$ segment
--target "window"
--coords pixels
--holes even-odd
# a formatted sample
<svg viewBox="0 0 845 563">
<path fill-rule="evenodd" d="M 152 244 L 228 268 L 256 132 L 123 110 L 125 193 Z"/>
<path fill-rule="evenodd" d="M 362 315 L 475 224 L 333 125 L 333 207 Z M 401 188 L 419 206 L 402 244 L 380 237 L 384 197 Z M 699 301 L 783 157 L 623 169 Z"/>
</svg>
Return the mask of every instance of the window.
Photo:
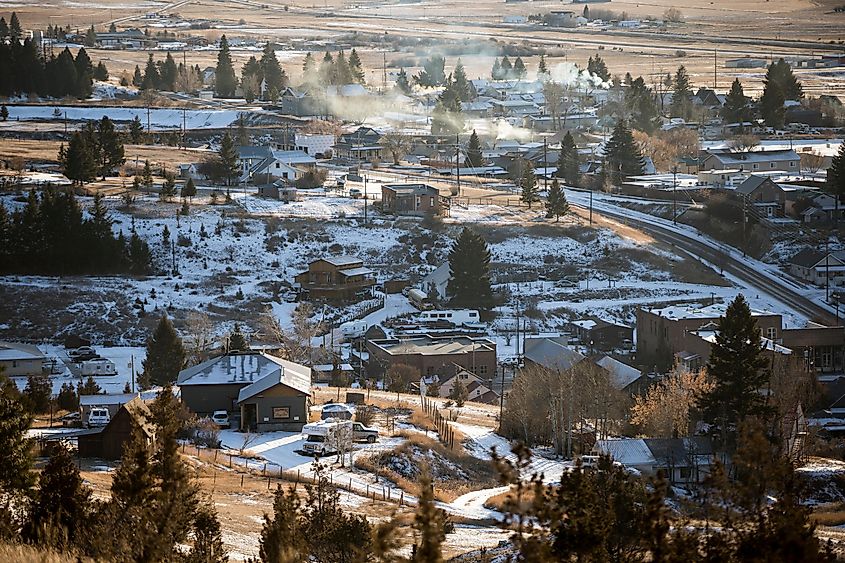
<svg viewBox="0 0 845 563">
<path fill-rule="evenodd" d="M 753 164 L 753 170 L 757 170 L 758 168 L 758 164 Z"/>
<path fill-rule="evenodd" d="M 679 475 L 681 479 L 689 479 L 691 476 L 691 468 L 685 467 L 681 467 L 683 468 L 679 468 Z"/>
<path fill-rule="evenodd" d="M 416 208 L 419 208 L 421 205 L 421 197 L 419 196 L 417 196 L 415 202 Z"/>
<path fill-rule="evenodd" d="M 436 198 L 432 197 L 430 199 L 430 207 L 435 207 L 435 199 Z"/>
<path fill-rule="evenodd" d="M 821 362 L 822 368 L 828 368 L 832 367 L 832 353 L 829 351 L 823 351 L 821 354 Z"/>
<path fill-rule="evenodd" d="M 488 371 L 488 366 L 486 365 L 479 365 L 478 368 L 479 375 L 487 375 Z"/>
<path fill-rule="evenodd" d="M 771 169 L 775 168 L 775 163 L 773 162 L 771 163 L 770 164 L 770 168 L 773 168 Z"/>
<path fill-rule="evenodd" d="M 280 163 L 278 162 L 275 163 L 275 168 L 278 169 L 280 168 Z"/>
<path fill-rule="evenodd" d="M 290 407 L 273 407 L 272 411 L 274 419 L 290 419 Z"/>
<path fill-rule="evenodd" d="M 790 161 L 789 166 L 793 168 L 795 167 L 795 163 L 794 161 Z"/>
<path fill-rule="evenodd" d="M 771 340 L 774 340 L 776 336 L 776 328 L 774 327 L 768 327 L 766 330 L 766 337 Z"/>
</svg>

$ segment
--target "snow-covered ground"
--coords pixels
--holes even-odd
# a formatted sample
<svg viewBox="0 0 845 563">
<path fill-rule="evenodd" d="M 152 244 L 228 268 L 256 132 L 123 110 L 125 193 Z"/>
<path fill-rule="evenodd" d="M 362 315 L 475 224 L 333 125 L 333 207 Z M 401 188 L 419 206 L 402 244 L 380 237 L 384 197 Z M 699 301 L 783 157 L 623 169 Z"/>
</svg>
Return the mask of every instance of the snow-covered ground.
<svg viewBox="0 0 845 563">
<path fill-rule="evenodd" d="M 47 105 L 31 106 L 8 105 L 9 115 L 8 122 L 23 121 L 61 122 L 65 120 L 76 121 L 98 120 L 106 116 L 118 123 L 128 123 L 137 117 L 146 125 L 149 116 L 150 129 L 157 131 L 161 130 L 180 129 L 184 122 L 186 129 L 223 129 L 233 124 L 238 118 L 240 112 L 236 110 L 227 110 L 163 108 L 125 107 L 110 107 L 45 106 Z M 117 92 L 114 88 L 102 87 L 99 95 L 104 98 Z"/>
</svg>

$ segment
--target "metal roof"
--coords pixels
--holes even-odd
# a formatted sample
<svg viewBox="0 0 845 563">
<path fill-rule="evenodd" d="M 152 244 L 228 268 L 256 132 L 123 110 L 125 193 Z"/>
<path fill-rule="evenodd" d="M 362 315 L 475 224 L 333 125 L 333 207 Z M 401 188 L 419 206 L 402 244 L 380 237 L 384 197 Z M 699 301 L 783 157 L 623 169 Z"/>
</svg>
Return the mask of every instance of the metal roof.
<svg viewBox="0 0 845 563">
<path fill-rule="evenodd" d="M 585 358 L 582 354 L 549 338 L 529 338 L 525 340 L 525 350 L 524 357 L 532 362 L 548 369 L 557 370 L 568 370 Z"/>
<path fill-rule="evenodd" d="M 278 369 L 255 382 L 243 388 L 239 391 L 238 400 L 239 403 L 247 400 L 268 390 L 276 385 L 283 385 L 300 392 L 306 395 L 310 395 L 311 380 L 310 371 L 307 367 L 284 360 L 280 360 L 288 365 L 279 367 Z"/>
</svg>

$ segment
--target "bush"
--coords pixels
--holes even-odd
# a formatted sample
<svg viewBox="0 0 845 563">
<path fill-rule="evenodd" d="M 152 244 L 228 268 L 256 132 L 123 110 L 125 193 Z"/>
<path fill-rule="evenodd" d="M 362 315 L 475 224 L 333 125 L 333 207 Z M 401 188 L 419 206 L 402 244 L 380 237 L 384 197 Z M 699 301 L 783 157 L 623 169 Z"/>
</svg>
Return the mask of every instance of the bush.
<svg viewBox="0 0 845 563">
<path fill-rule="evenodd" d="M 375 419 L 376 410 L 373 406 L 369 405 L 361 405 L 356 408 L 355 420 L 366 426 L 371 426 Z"/>
<path fill-rule="evenodd" d="M 189 436 L 189 441 L 195 445 L 203 447 L 216 448 L 220 448 L 219 428 L 210 418 L 203 418 L 194 421 L 188 425 L 187 429 Z"/>
</svg>

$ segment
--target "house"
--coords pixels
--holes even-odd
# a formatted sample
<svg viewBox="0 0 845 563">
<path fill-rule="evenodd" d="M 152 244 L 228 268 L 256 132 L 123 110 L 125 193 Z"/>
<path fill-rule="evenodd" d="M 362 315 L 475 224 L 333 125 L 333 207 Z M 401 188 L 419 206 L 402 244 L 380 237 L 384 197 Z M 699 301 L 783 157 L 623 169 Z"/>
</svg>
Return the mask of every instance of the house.
<svg viewBox="0 0 845 563">
<path fill-rule="evenodd" d="M 800 279 L 818 286 L 833 285 L 842 285 L 845 281 L 845 251 L 825 252 L 809 248 L 805 248 L 789 259 L 789 270 L 791 274 Z"/>
<path fill-rule="evenodd" d="M 185 180 L 189 179 L 200 180 L 205 178 L 199 173 L 198 165 L 195 163 L 183 163 L 178 165 L 178 174 L 179 178 Z"/>
<path fill-rule="evenodd" d="M 741 68 L 745 69 L 756 68 L 764 68 L 769 65 L 767 60 L 747 57 L 743 57 L 741 58 L 725 60 L 725 68 Z"/>
<path fill-rule="evenodd" d="M 706 306 L 688 304 L 674 305 L 653 309 L 638 308 L 636 314 L 636 327 L 637 351 L 642 361 L 667 364 L 671 365 L 673 356 L 677 359 L 684 360 L 690 369 L 697 369 L 709 357 L 709 344 L 704 341 L 698 331 L 716 329 L 727 308 L 726 303 L 717 303 Z M 781 315 L 766 311 L 751 310 L 751 312 L 763 337 L 774 342 L 782 337 L 782 319 Z"/>
<path fill-rule="evenodd" d="M 494 391 L 490 388 L 491 383 L 491 379 L 484 380 L 468 370 L 460 369 L 455 374 L 448 376 L 438 377 L 439 387 L 439 396 L 446 398 L 451 397 L 458 382 L 462 383 L 467 392 L 467 401 L 479 402 L 489 404 L 499 404 L 499 394 Z"/>
<path fill-rule="evenodd" d="M 155 426 L 152 421 L 152 414 L 146 404 L 138 397 L 134 397 L 126 403 L 122 404 L 106 426 L 82 430 L 68 435 L 68 437 L 77 439 L 78 451 L 79 456 L 83 458 L 98 458 L 110 460 L 116 460 L 121 458 L 125 444 L 131 439 L 132 434 L 135 429 L 140 431 L 148 446 L 152 446 L 155 442 Z"/>
<path fill-rule="evenodd" d="M 338 364 L 324 364 L 312 365 L 311 370 L 312 380 L 316 383 L 330 383 L 336 376 L 351 381 L 355 377 L 356 373 L 352 365 L 348 363 L 340 363 Z"/>
<path fill-rule="evenodd" d="M 96 43 L 101 47 L 105 49 L 146 49 L 155 48 L 159 42 L 153 37 L 147 36 L 143 31 L 137 28 L 113 32 L 104 32 L 96 34 Z"/>
<path fill-rule="evenodd" d="M 277 180 L 271 184 L 258 187 L 258 195 L 262 197 L 283 201 L 287 203 L 297 201 L 298 197 L 298 190 L 293 186 L 288 184 L 282 180 Z"/>
<path fill-rule="evenodd" d="M 688 437 L 684 438 L 654 438 L 638 439 L 628 438 L 608 440 L 597 440 L 592 452 L 597 455 L 607 455 L 627 468 L 635 469 L 645 476 L 656 476 L 658 472 L 662 472 L 670 484 L 690 484 L 699 483 L 710 474 L 711 467 L 715 462 L 714 450 L 710 439 L 705 437 Z"/>
<path fill-rule="evenodd" d="M 241 389 L 238 394 L 237 402 L 240 409 L 240 431 L 290 431 L 299 432 L 308 421 L 311 392 L 311 373 L 305 366 L 288 362 L 289 366 L 275 370 Z"/>
<path fill-rule="evenodd" d="M 568 327 L 578 341 L 592 350 L 610 351 L 616 349 L 630 349 L 633 343 L 633 328 L 623 325 L 611 323 L 594 316 L 584 318 L 570 322 Z"/>
<path fill-rule="evenodd" d="M 452 273 L 448 262 L 441 265 L 421 279 L 419 286 L 420 290 L 426 294 L 431 299 L 435 299 L 441 301 L 445 301 L 447 297 L 447 286 Z"/>
<path fill-rule="evenodd" d="M 297 132 L 294 136 L 294 149 L 316 158 L 327 158 L 331 156 L 336 139 L 333 134 L 325 134 L 303 133 Z"/>
<path fill-rule="evenodd" d="M 373 271 L 363 266 L 363 261 L 357 258 L 349 256 L 325 257 L 314 261 L 309 264 L 308 270 L 295 276 L 295 280 L 301 290 L 311 299 L 351 300 L 372 295 L 372 289 L 376 282 Z"/>
<path fill-rule="evenodd" d="M 800 172 L 800 157 L 794 150 L 788 149 L 752 151 L 735 151 L 729 148 L 723 149 L 705 149 L 700 156 L 700 169 L 704 171 L 709 170 L 720 170 L 737 169 L 741 172 L 783 171 L 793 173 Z"/>
<path fill-rule="evenodd" d="M 32 375 L 41 375 L 45 373 L 44 369 L 44 365 L 47 358 L 36 346 L 32 345 L 8 342 L 0 342 L 0 369 L 6 376 L 13 377 L 24 377 Z"/>
<path fill-rule="evenodd" d="M 544 337 L 542 338 L 526 338 L 524 342 L 524 361 L 526 367 L 536 367 L 554 371 L 567 371 L 587 358 L 584 355 L 569 347 L 560 339 Z"/>
<path fill-rule="evenodd" d="M 321 115 L 325 115 L 325 103 L 318 100 L 315 96 L 310 93 L 297 91 L 287 86 L 279 95 L 277 102 L 277 106 L 283 114 L 298 117 L 305 117 Z"/>
<path fill-rule="evenodd" d="M 452 376 L 462 368 L 478 375 L 481 379 L 490 378 L 495 372 L 497 364 L 496 355 L 496 343 L 488 338 L 478 338 L 463 336 L 449 336 L 437 337 L 429 335 L 422 335 L 407 339 L 390 338 L 367 341 L 366 346 L 369 353 L 368 371 L 371 375 L 383 373 L 392 365 L 397 364 L 409 365 L 417 369 L 422 376 Z"/>
<path fill-rule="evenodd" d="M 736 188 L 734 193 L 746 204 L 752 204 L 759 216 L 768 217 L 783 217 L 785 213 L 786 192 L 768 176 L 751 175 Z"/>
<path fill-rule="evenodd" d="M 720 109 L 724 104 L 725 95 L 718 95 L 713 89 L 701 87 L 699 89 L 693 97 L 693 103 L 709 109 Z"/>
<path fill-rule="evenodd" d="M 798 214 L 802 222 L 807 223 L 834 222 L 838 216 L 840 220 L 845 216 L 845 207 L 842 203 L 837 204 L 836 198 L 826 193 L 817 193 L 804 202 L 804 208 L 799 211 Z"/>
<path fill-rule="evenodd" d="M 431 215 L 439 215 L 441 211 L 439 190 L 427 184 L 382 184 L 382 212 L 398 215 L 424 216 Z"/>
<path fill-rule="evenodd" d="M 651 384 L 653 380 L 638 369 L 610 356 L 603 355 L 592 360 L 596 365 L 608 372 L 611 385 L 616 389 L 632 396 L 637 395 L 643 395 Z"/>
<path fill-rule="evenodd" d="M 369 127 L 359 127 L 354 131 L 348 132 L 341 135 L 334 147 L 336 156 L 370 162 L 382 160 L 384 154 L 384 150 L 381 144 L 382 134 L 374 129 Z"/>
<path fill-rule="evenodd" d="M 201 416 L 209 415 L 218 410 L 241 413 L 241 428 L 266 429 L 299 429 L 306 422 L 308 406 L 310 402 L 311 371 L 308 367 L 264 353 L 248 352 L 230 354 L 212 359 L 181 371 L 177 379 L 180 389 L 182 402 L 193 412 Z M 287 411 L 271 412 L 274 407 L 286 408 Z"/>
<path fill-rule="evenodd" d="M 845 373 L 845 326 L 825 326 L 815 323 L 810 323 L 805 327 L 793 329 L 787 328 L 782 331 L 782 344 L 794 351 L 797 356 L 807 362 L 807 368 L 814 371 L 820 376 Z"/>
<path fill-rule="evenodd" d="M 552 10 L 545 18 L 546 24 L 551 27 L 573 28 L 578 26 L 577 19 L 577 15 L 574 11 L 562 10 Z"/>
<path fill-rule="evenodd" d="M 137 398 L 145 402 L 155 399 L 157 393 L 152 391 L 148 391 L 137 393 L 109 394 L 79 395 L 79 406 L 81 418 L 83 422 L 87 421 L 92 407 L 105 407 L 109 412 L 110 417 L 114 418 L 122 406 Z"/>
<path fill-rule="evenodd" d="M 212 66 L 208 66 L 203 69 L 201 73 L 202 79 L 204 85 L 214 85 L 216 77 L 216 67 Z"/>
<path fill-rule="evenodd" d="M 290 151 L 283 151 L 275 150 L 268 146 L 244 146 L 238 148 L 241 171 L 239 182 L 259 182 L 263 180 L 270 182 L 281 179 L 290 182 L 297 180 L 316 165 L 316 158 L 298 150 Z"/>
</svg>

